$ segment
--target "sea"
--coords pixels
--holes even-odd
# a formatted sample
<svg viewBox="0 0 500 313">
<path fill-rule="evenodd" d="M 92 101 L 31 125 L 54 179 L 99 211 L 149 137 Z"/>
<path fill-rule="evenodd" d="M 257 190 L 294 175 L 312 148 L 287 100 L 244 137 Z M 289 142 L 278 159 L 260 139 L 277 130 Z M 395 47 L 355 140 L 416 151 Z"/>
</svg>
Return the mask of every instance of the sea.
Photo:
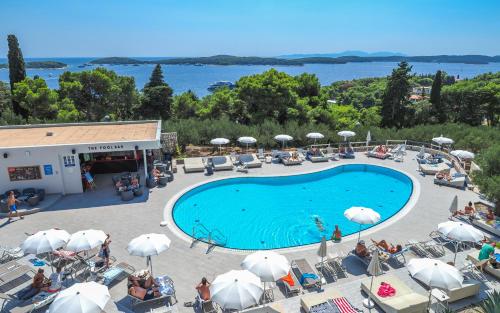
<svg viewBox="0 0 500 313">
<path fill-rule="evenodd" d="M 193 91 L 197 96 L 202 97 L 210 93 L 207 89 L 212 83 L 219 81 L 228 81 L 235 82 L 241 77 L 261 73 L 272 68 L 285 72 L 291 75 L 298 75 L 304 72 L 314 74 L 318 77 L 322 85 L 328 85 L 335 81 L 374 77 L 381 77 L 389 75 L 393 68 L 397 67 L 397 62 L 366 62 L 362 63 L 330 64 L 306 64 L 302 66 L 275 66 L 253 65 L 233 65 L 229 66 L 209 65 L 198 66 L 194 65 L 163 65 L 164 80 L 173 88 L 175 94 L 179 94 L 189 90 Z M 438 70 L 444 71 L 450 75 L 458 76 L 462 78 L 470 78 L 483 73 L 500 71 L 500 63 L 478 64 L 444 63 L 411 63 L 413 72 L 417 74 L 433 74 Z M 58 76 L 65 71 L 81 71 L 96 68 L 96 65 L 80 67 L 97 58 L 73 58 L 26 58 L 26 61 L 59 61 L 69 65 L 63 69 L 28 69 L 27 74 L 31 77 L 37 75 L 45 79 L 49 87 L 54 89 L 58 88 Z M 142 89 L 149 78 L 153 69 L 154 64 L 135 65 L 104 65 L 104 67 L 114 71 L 119 75 L 134 76 L 137 89 Z M 8 83 L 8 69 L 0 69 L 0 80 Z M 165 58 L 153 58 L 135 58 L 144 60 L 165 59 Z M 0 64 L 7 62 L 5 58 L 0 58 Z"/>
</svg>

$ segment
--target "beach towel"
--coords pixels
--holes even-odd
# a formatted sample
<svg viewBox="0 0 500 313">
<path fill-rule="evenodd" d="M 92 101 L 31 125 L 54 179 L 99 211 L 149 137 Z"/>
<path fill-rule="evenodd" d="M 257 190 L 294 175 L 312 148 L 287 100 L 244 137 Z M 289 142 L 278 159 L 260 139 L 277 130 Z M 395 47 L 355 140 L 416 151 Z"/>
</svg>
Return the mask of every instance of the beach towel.
<svg viewBox="0 0 500 313">
<path fill-rule="evenodd" d="M 357 312 L 352 306 L 348 300 L 344 297 L 342 297 L 338 298 L 332 299 L 333 303 L 335 304 L 341 313 L 357 313 Z"/>
<path fill-rule="evenodd" d="M 285 282 L 290 286 L 292 287 L 296 284 L 295 283 L 292 277 L 290 272 L 289 271 L 288 275 L 285 276 L 280 279 Z"/>
<path fill-rule="evenodd" d="M 160 276 L 156 278 L 155 277 L 155 281 L 159 286 L 159 290 L 161 294 L 167 296 L 175 294 L 175 290 L 173 284 L 173 282 L 168 276 L 164 275 L 165 276 Z"/>
<path fill-rule="evenodd" d="M 382 282 L 378 290 L 377 294 L 381 297 L 390 297 L 395 295 L 396 293 L 396 291 L 390 284 Z"/>
<path fill-rule="evenodd" d="M 46 263 L 42 260 L 34 258 L 35 259 L 30 259 L 29 261 L 34 265 L 32 266 L 39 267 L 46 265 L 44 264 Z"/>
<path fill-rule="evenodd" d="M 303 284 L 306 279 L 309 278 L 313 279 L 317 279 L 320 278 L 316 275 L 312 273 L 303 273 L 299 281 L 301 285 L 302 284 Z"/>
<path fill-rule="evenodd" d="M 103 277 L 104 281 L 103 284 L 107 286 L 108 285 L 125 270 L 121 269 L 123 268 L 116 267 L 112 267 L 110 268 L 104 272 Z"/>
</svg>

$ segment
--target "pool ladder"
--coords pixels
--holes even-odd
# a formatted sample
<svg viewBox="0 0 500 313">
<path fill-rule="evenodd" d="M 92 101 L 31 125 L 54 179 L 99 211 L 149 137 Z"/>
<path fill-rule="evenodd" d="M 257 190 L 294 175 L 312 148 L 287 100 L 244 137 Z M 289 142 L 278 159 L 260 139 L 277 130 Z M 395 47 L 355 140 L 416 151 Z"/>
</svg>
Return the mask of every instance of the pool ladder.
<svg viewBox="0 0 500 313">
<path fill-rule="evenodd" d="M 227 238 L 223 235 L 221 231 L 216 228 L 210 230 L 205 226 L 201 223 L 197 223 L 193 228 L 192 238 L 194 238 L 193 243 L 194 244 L 199 241 L 204 242 L 209 244 L 212 248 L 216 246 L 225 246 L 227 242 Z"/>
</svg>

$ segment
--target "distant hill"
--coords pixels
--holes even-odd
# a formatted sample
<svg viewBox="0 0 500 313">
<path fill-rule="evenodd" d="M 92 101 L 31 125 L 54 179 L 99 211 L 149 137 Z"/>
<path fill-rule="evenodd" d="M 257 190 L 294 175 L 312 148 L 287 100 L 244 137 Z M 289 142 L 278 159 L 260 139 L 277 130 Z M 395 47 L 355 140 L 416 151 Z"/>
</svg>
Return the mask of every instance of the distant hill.
<svg viewBox="0 0 500 313">
<path fill-rule="evenodd" d="M 468 55 L 447 55 L 425 56 L 372 56 L 368 57 L 358 56 L 322 57 L 310 57 L 294 59 L 285 59 L 265 57 L 244 57 L 225 55 L 217 55 L 208 57 L 175 58 L 155 60 L 139 60 L 131 58 L 121 57 L 113 57 L 97 59 L 89 62 L 93 64 L 181 64 L 204 65 L 277 65 L 300 66 L 306 64 L 338 64 L 368 62 L 399 62 L 403 61 L 412 62 L 441 63 L 487 64 L 500 62 L 500 56 Z"/>
<path fill-rule="evenodd" d="M 378 52 L 371 52 L 373 53 L 363 51 L 355 50 L 349 50 L 345 51 L 336 53 L 306 54 L 291 54 L 278 56 L 278 58 L 289 59 L 312 58 L 335 58 L 347 56 L 368 57 L 374 57 L 397 56 L 405 56 L 403 53 L 382 51 Z"/>
<path fill-rule="evenodd" d="M 26 68 L 31 69 L 56 69 L 63 68 L 67 67 L 67 64 L 61 62 L 53 61 L 33 61 L 31 62 L 27 62 L 26 64 Z M 0 68 L 7 68 L 9 64 L 0 64 Z"/>
</svg>

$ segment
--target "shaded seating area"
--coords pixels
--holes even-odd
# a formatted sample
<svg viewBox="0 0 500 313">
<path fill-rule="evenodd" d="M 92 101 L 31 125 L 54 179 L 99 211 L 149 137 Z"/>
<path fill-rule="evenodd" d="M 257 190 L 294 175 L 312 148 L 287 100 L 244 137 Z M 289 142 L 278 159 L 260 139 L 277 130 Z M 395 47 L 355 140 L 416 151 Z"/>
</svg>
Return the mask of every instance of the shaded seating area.
<svg viewBox="0 0 500 313">
<path fill-rule="evenodd" d="M 140 183 L 140 179 L 141 179 L 140 175 L 136 173 L 125 172 L 118 175 L 112 177 L 112 181 L 115 188 L 116 192 L 121 198 L 124 201 L 129 201 L 136 197 L 141 196 L 143 193 L 142 185 Z"/>
</svg>

